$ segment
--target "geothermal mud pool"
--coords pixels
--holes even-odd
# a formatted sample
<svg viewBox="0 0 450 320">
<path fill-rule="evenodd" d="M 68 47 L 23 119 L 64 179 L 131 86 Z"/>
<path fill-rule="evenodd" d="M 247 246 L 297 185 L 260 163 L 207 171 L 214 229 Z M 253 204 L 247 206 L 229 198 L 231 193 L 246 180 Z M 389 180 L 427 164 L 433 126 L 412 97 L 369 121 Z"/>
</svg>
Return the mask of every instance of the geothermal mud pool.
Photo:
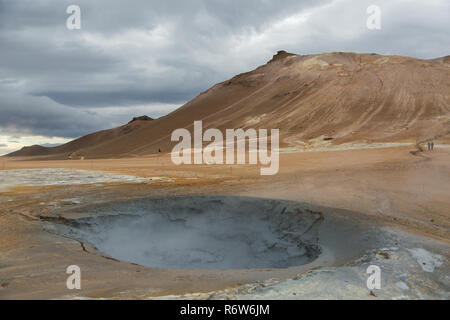
<svg viewBox="0 0 450 320">
<path fill-rule="evenodd" d="M 302 265 L 313 261 L 322 252 L 318 243 L 318 229 L 323 219 L 321 214 L 278 201 L 236 197 L 177 197 L 162 199 L 147 199 L 119 202 L 95 208 L 88 211 L 89 217 L 72 220 L 66 225 L 59 226 L 60 231 L 67 236 L 89 243 L 101 252 L 116 259 L 156 268 L 193 269 L 239 269 L 262 268 L 283 268 Z"/>
<path fill-rule="evenodd" d="M 61 266 L 49 267 L 45 280 L 30 278 L 37 287 L 51 283 L 60 284 L 54 278 L 69 264 L 80 264 L 84 271 L 85 285 L 96 287 L 82 292 L 81 297 L 133 296 L 170 298 L 267 299 L 287 299 L 386 298 L 390 299 L 433 298 L 448 299 L 450 283 L 448 263 L 448 245 L 390 229 L 368 216 L 337 209 L 315 206 L 293 201 L 227 195 L 177 196 L 161 195 L 149 198 L 115 200 L 115 194 L 94 197 L 88 192 L 71 201 L 52 199 L 45 214 L 40 208 L 46 204 L 42 201 L 36 211 L 40 227 L 34 230 L 35 239 L 49 241 L 43 250 L 32 249 L 32 267 L 42 262 L 41 251 L 51 255 L 44 257 Z M 9 179 L 4 181 L 9 188 L 15 185 L 60 185 L 74 178 L 80 185 L 112 181 L 147 183 L 149 179 L 73 170 L 49 170 L 18 170 L 1 173 Z M 382 289 L 373 293 L 366 287 L 367 267 L 374 264 L 382 269 Z M 195 292 L 187 295 L 165 296 L 156 292 Z M 22 280 L 22 270 L 3 277 Z M 105 288 L 118 288 L 119 292 L 104 293 Z M 14 294 L 13 285 L 8 284 L 8 290 Z M 143 187 L 137 183 L 134 188 L 138 191 Z M 55 292 L 66 287 L 58 285 Z M 183 289 L 172 291 L 175 285 Z M 196 290 L 191 288 L 201 281 Z M 39 179 L 40 173 L 48 178 Z M 53 295 L 48 297 L 59 297 L 62 293 Z M 57 202 L 64 205 L 50 205 Z"/>
<path fill-rule="evenodd" d="M 445 252 L 445 245 L 426 239 L 383 227 L 365 217 L 361 221 L 354 212 L 351 216 L 340 215 L 337 209 L 312 207 L 298 202 L 247 197 L 212 196 L 148 198 L 133 200 L 118 201 L 75 211 L 61 224 L 56 225 L 57 231 L 63 235 L 91 245 L 104 255 L 119 260 L 152 268 L 211 270 L 259 269 L 268 272 L 262 282 L 251 282 L 236 289 L 179 296 L 167 296 L 162 298 L 190 299 L 194 298 L 243 299 L 282 299 L 341 298 L 345 299 L 377 297 L 396 299 L 427 298 L 448 298 L 448 270 L 445 257 L 432 252 Z M 382 289 L 376 293 L 366 289 L 367 267 L 375 264 L 383 270 Z M 274 270 L 286 273 L 273 283 Z"/>
</svg>

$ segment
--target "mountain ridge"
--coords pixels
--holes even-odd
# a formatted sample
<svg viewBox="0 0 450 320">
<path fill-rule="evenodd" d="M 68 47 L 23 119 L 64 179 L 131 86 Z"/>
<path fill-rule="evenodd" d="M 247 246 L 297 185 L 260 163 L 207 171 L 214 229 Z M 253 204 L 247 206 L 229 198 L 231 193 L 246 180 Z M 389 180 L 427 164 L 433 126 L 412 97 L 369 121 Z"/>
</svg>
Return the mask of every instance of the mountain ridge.
<svg viewBox="0 0 450 320">
<path fill-rule="evenodd" d="M 194 120 L 203 120 L 203 128 L 217 128 L 223 130 L 229 128 L 280 128 L 280 143 L 282 147 L 300 146 L 319 139 L 329 139 L 334 144 L 356 141 L 372 142 L 419 141 L 448 136 L 450 125 L 450 56 L 427 60 L 401 56 L 388 56 L 371 53 L 364 54 L 337 52 L 306 55 L 297 55 L 280 50 L 269 62 L 251 71 L 237 75 L 213 86 L 176 110 L 158 119 L 150 121 L 138 121 L 139 125 L 131 130 L 123 129 L 128 125 L 87 135 L 55 148 L 42 149 L 34 155 L 67 158 L 75 152 L 77 156 L 94 158 L 135 156 L 170 151 L 175 143 L 170 141 L 171 132 L 178 128 L 192 129 Z M 26 156 L 19 151 L 8 156 Z"/>
</svg>

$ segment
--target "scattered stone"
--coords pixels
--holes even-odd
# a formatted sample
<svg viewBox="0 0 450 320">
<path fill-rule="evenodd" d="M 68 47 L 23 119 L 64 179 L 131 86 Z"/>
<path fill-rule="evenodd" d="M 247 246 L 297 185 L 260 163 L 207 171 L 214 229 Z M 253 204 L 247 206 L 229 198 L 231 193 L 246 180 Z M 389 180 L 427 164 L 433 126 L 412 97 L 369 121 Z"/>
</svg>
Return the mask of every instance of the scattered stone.
<svg viewBox="0 0 450 320">
<path fill-rule="evenodd" d="M 81 201 L 77 199 L 65 199 L 60 201 L 62 205 L 77 205 L 81 204 Z"/>
<path fill-rule="evenodd" d="M 396 286 L 403 290 L 409 290 L 409 286 L 404 282 L 402 281 L 398 281 L 400 282 L 396 282 Z"/>
<path fill-rule="evenodd" d="M 390 257 L 389 253 L 381 251 L 380 251 L 376 254 L 379 256 L 383 257 L 385 259 L 389 259 Z"/>
<path fill-rule="evenodd" d="M 428 251 L 424 249 L 420 248 L 415 248 L 417 249 L 407 249 L 416 260 L 417 262 L 421 267 L 423 271 L 428 272 L 434 272 L 434 268 L 441 266 L 443 263 L 443 257 L 440 255 L 431 253 Z"/>
</svg>

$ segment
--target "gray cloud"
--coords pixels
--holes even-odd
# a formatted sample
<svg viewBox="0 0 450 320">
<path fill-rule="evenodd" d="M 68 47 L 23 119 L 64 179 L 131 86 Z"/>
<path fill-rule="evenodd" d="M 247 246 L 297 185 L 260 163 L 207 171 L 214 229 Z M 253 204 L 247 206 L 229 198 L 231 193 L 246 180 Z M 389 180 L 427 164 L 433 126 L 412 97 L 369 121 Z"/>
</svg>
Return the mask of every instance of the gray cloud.
<svg viewBox="0 0 450 320">
<path fill-rule="evenodd" d="M 94 129 L 106 125 L 103 123 L 98 123 L 99 119 L 88 112 L 60 104 L 46 97 L 36 97 L 25 94 L 13 92 L 4 92 L 0 91 L 2 98 L 1 106 L 0 129 L 0 133 L 7 134 L 13 134 L 25 132 L 32 134 L 46 136 L 72 137 L 84 134 Z"/>
<path fill-rule="evenodd" d="M 366 8 L 374 1 L 327 0 L 287 1 L 239 0 L 221 1 L 217 0 L 163 1 L 135 0 L 126 3 L 118 0 L 99 1 L 31 0 L 12 1 L 0 0 L 0 133 L 11 135 L 32 134 L 49 136 L 74 137 L 127 122 L 131 117 L 145 113 L 153 117 L 158 117 L 187 101 L 214 84 L 264 63 L 279 49 L 305 54 L 330 51 L 351 51 L 406 55 L 428 58 L 448 55 L 450 51 L 449 19 L 450 3 L 444 0 L 417 1 L 387 0 L 376 1 L 382 10 L 382 30 L 372 31 L 366 28 Z M 65 28 L 67 6 L 74 3 L 81 7 L 82 30 L 70 31 Z"/>
</svg>

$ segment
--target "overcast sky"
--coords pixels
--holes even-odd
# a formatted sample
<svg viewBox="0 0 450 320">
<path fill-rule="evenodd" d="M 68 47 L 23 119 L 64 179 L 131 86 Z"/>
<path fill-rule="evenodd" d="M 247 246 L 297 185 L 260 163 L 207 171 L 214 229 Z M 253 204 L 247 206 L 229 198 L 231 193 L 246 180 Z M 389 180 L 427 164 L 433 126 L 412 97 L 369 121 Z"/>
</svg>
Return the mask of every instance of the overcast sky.
<svg viewBox="0 0 450 320">
<path fill-rule="evenodd" d="M 306 54 L 336 51 L 371 52 L 429 58 L 450 55 L 450 0 L 444 0 L 233 0 L 129 0 L 0 0 L 0 155 L 26 145 L 61 143 L 91 132 L 120 125 L 139 115 L 161 116 L 175 109 L 218 82 L 266 63 L 280 49 L 299 54 Z M 76 3 L 81 9 L 81 30 L 68 30 L 66 7 Z M 369 30 L 366 25 L 368 6 L 373 4 L 381 7 L 381 30 Z"/>
</svg>

